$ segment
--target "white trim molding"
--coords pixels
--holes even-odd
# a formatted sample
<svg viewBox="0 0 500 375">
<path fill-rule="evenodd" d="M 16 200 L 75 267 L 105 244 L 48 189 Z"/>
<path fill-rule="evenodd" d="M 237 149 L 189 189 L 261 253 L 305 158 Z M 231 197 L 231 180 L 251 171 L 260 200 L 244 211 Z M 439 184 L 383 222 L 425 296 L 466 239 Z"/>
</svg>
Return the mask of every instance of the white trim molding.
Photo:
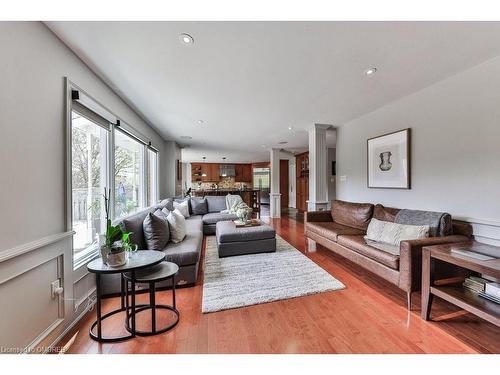
<svg viewBox="0 0 500 375">
<path fill-rule="evenodd" d="M 0 252 L 0 263 L 10 259 L 29 252 L 36 250 L 70 237 L 76 232 L 73 231 L 68 231 L 66 232 L 58 233 L 21 245 Z"/>
</svg>

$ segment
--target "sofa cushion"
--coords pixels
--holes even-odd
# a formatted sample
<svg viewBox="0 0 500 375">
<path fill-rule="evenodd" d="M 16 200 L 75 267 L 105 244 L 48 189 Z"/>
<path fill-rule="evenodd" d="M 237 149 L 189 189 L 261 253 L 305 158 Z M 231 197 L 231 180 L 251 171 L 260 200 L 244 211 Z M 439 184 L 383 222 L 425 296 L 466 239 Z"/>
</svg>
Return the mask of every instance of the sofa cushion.
<svg viewBox="0 0 500 375">
<path fill-rule="evenodd" d="M 205 225 L 215 224 L 220 221 L 228 221 L 237 220 L 238 218 L 236 214 L 228 214 L 217 212 L 215 213 L 209 213 L 205 215 L 204 215 L 202 220 Z"/>
<path fill-rule="evenodd" d="M 190 201 L 192 209 L 192 215 L 204 215 L 208 213 L 207 199 L 203 198 L 195 197 L 196 198 L 191 198 Z"/>
<path fill-rule="evenodd" d="M 351 235 L 363 235 L 366 233 L 364 231 L 354 228 L 342 225 L 338 223 L 334 222 L 306 222 L 306 230 L 310 231 L 321 236 L 326 238 L 332 241 L 337 242 L 337 237 L 342 234 Z"/>
<path fill-rule="evenodd" d="M 127 217 L 123 219 L 119 223 L 124 231 L 133 233 L 130 236 L 130 242 L 137 245 L 139 250 L 147 250 L 147 245 L 144 238 L 143 229 L 143 222 L 145 218 L 150 212 L 154 212 L 155 208 L 150 208 Z"/>
<path fill-rule="evenodd" d="M 399 256 L 390 253 L 385 251 L 380 250 L 368 245 L 365 241 L 362 235 L 339 235 L 338 240 L 338 244 L 350 249 L 375 261 L 395 270 L 399 270 Z"/>
<path fill-rule="evenodd" d="M 374 207 L 373 218 L 375 218 L 382 221 L 394 222 L 397 214 L 397 213 L 401 210 L 396 208 L 386 207 L 380 204 L 376 204 Z"/>
<path fill-rule="evenodd" d="M 165 247 L 168 242 L 170 238 L 169 223 L 168 225 L 167 217 L 163 214 L 161 210 L 158 210 L 153 213 L 148 213 L 143 222 L 143 226 L 144 236 L 147 247 L 147 249 L 152 250 L 161 250 Z"/>
<path fill-rule="evenodd" d="M 213 213 L 222 211 L 227 209 L 226 204 L 226 197 L 224 196 L 206 196 L 207 205 L 208 213 Z"/>
<path fill-rule="evenodd" d="M 186 236 L 182 242 L 176 243 L 169 242 L 163 251 L 166 255 L 165 260 L 172 262 L 176 264 L 180 267 L 195 264 L 199 261 L 200 257 L 203 235 L 202 231 L 197 231 L 193 232 L 188 232 Z"/>
<path fill-rule="evenodd" d="M 337 200 L 332 202 L 332 216 L 334 221 L 340 224 L 356 228 L 362 230 L 366 230 L 371 219 L 373 214 L 373 205 L 368 203 L 354 203 Z"/>
<path fill-rule="evenodd" d="M 203 231 L 203 227 L 202 216 L 198 215 L 195 216 L 191 216 L 185 220 L 186 228 L 186 233 L 197 232 L 201 232 Z"/>
<path fill-rule="evenodd" d="M 187 202 L 188 206 L 188 210 L 190 215 L 192 212 L 191 201 L 190 197 L 186 197 L 184 198 L 173 198 L 173 201 L 179 203 Z M 175 208 L 175 204 L 174 206 L 173 204 L 174 208 L 172 210 L 176 209 Z"/>
</svg>

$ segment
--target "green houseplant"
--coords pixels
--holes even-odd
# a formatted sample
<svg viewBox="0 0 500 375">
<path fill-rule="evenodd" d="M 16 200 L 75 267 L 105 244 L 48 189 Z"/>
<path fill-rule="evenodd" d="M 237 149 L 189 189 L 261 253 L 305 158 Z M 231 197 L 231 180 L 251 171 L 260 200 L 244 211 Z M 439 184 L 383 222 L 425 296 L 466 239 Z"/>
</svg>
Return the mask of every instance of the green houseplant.
<svg viewBox="0 0 500 375">
<path fill-rule="evenodd" d="M 105 189 L 104 194 L 106 217 L 106 232 L 104 238 L 104 244 L 101 244 L 101 255 L 103 262 L 111 266 L 117 267 L 126 264 L 127 260 L 127 251 L 136 251 L 137 246 L 130 244 L 130 236 L 131 232 L 124 232 L 119 225 L 113 226 L 109 217 L 110 207 L 110 202 L 109 198 L 110 194 L 110 190 Z"/>
</svg>

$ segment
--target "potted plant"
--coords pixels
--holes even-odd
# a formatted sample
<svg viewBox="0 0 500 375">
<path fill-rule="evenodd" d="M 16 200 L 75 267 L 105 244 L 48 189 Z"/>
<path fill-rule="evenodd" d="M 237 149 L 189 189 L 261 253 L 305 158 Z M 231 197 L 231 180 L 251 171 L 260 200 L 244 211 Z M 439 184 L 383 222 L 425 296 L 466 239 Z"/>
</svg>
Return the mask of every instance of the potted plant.
<svg viewBox="0 0 500 375">
<path fill-rule="evenodd" d="M 106 231 L 104 240 L 104 244 L 101 244 L 101 256 L 104 263 L 112 267 L 118 267 L 127 263 L 127 251 L 133 251 L 137 250 L 137 246 L 133 246 L 130 243 L 130 232 L 124 232 L 119 225 L 113 226 L 109 217 L 110 203 L 109 199 L 110 191 L 105 190 L 104 194 L 106 217 Z"/>
</svg>

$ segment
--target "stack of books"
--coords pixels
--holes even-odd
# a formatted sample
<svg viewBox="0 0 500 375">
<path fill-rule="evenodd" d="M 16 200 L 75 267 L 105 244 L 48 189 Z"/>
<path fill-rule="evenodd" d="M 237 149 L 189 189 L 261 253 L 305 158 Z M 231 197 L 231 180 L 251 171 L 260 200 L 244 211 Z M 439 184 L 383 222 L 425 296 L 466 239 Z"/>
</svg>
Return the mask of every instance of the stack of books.
<svg viewBox="0 0 500 375">
<path fill-rule="evenodd" d="M 485 284 L 485 288 L 484 292 L 479 292 L 480 296 L 489 300 L 497 303 L 500 304 L 500 283 L 489 282 Z"/>
<path fill-rule="evenodd" d="M 485 286 L 488 281 L 480 277 L 472 276 L 468 276 L 463 283 L 463 286 L 468 289 L 476 293 L 483 293 L 485 290 Z"/>
<path fill-rule="evenodd" d="M 466 278 L 463 284 L 464 287 L 473 292 L 484 298 L 494 302 L 500 304 L 500 284 L 498 283 L 492 282 L 483 278 L 474 276 L 471 276 Z"/>
</svg>

